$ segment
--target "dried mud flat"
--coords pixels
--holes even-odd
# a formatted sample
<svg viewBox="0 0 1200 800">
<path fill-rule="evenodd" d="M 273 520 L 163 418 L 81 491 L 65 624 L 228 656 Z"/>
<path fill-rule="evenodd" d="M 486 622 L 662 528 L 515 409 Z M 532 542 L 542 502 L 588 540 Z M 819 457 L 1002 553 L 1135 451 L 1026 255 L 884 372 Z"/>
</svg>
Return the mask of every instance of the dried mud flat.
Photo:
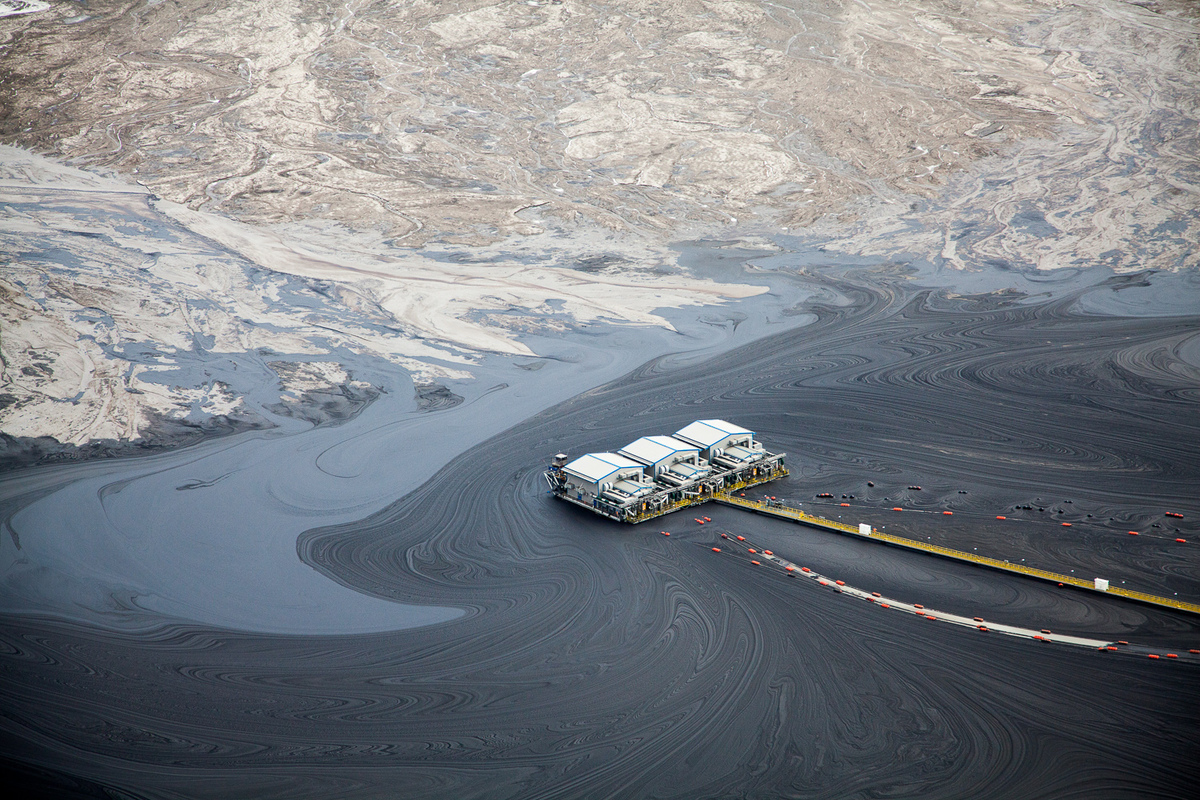
<svg viewBox="0 0 1200 800">
<path fill-rule="evenodd" d="M 795 225 L 845 211 L 847 199 L 866 195 L 893 202 L 936 195 L 949 175 L 1030 136 L 1054 137 L 1061 122 L 1107 129 L 1108 139 L 1142 138 L 1136 123 L 1159 125 L 1160 139 L 1176 140 L 1195 108 L 1187 108 L 1194 54 L 1185 48 L 1194 29 L 1183 4 L 1105 4 L 1075 9 L 1052 3 L 857 3 L 641 2 L 613 5 L 540 1 L 503 3 L 249 3 L 89 4 L 85 19 L 15 18 L 7 41 L 5 138 L 137 177 L 155 193 L 195 209 L 220 210 L 249 222 L 283 222 L 310 217 L 383 230 L 396 240 L 477 243 L 540 228 L 526 208 L 557 225 L 581 216 L 618 229 L 672 235 L 691 223 L 709 229 L 739 216 Z M 1187 143 L 1176 141 L 1155 160 L 1188 159 Z M 1148 193 L 1170 208 L 1169 178 Z"/>
<path fill-rule="evenodd" d="M 944 2 L 645 2 L 255 3 L 6 4 L 23 12 L 0 18 L 0 139 L 89 169 L 91 177 L 5 150 L 4 430 L 79 446 L 91 440 L 133 441 L 157 414 L 183 420 L 271 419 L 272 398 L 256 398 L 247 386 L 185 373 L 172 353 L 153 366 L 128 355 L 134 345 L 194 340 L 223 355 L 245 353 L 248 345 L 349 369 L 338 348 L 372 353 L 427 382 L 466 377 L 481 352 L 530 356 L 521 333 L 551 334 L 604 318 L 640 325 L 669 325 L 654 309 L 711 303 L 760 291 L 731 273 L 705 285 L 682 273 L 669 242 L 690 238 L 741 240 L 753 247 L 823 248 L 886 263 L 914 259 L 963 270 L 1049 270 L 1105 265 L 1117 271 L 1192 268 L 1200 251 L 1197 14 L 1188 2 Z M 297 276 L 321 297 L 263 298 L 255 287 Z M 353 321 L 344 327 L 314 320 L 313 303 Z M 164 231 L 188 245 L 179 252 L 160 253 Z M 152 370 L 172 372 L 172 379 L 137 383 Z M 96 170 L 116 175 L 98 195 Z M 273 323 L 252 329 L 241 320 L 265 316 Z M 115 232 L 101 220 L 123 217 Z"/>
<path fill-rule="evenodd" d="M 969 194 L 954 198 L 1006 227 L 1030 228 L 1036 207 L 1077 258 L 1089 259 L 1128 244 L 1114 227 L 1136 236 L 1196 210 L 1196 17 L 1194 6 L 1180 2 L 873 2 L 752 3 L 744 0 L 602 3 L 564 1 L 312 4 L 293 0 L 274 3 L 90 3 L 85 14 L 66 20 L 70 7 L 6 20 L 2 137 L 91 167 L 116 169 L 174 202 L 260 224 L 329 219 L 410 245 L 432 241 L 477 244 L 584 220 L 655 239 L 727 225 L 804 226 L 822 218 L 844 222 L 870 205 L 900 217 L 912 202 L 936 198 L 953 176 L 986 156 L 1001 156 L 1015 186 L 992 186 L 984 208 Z M 1151 253 L 1122 253 L 1114 266 L 1173 267 L 1196 242 L 1194 218 Z M 1068 157 L 1024 144 L 1036 138 L 1070 150 Z"/>
</svg>

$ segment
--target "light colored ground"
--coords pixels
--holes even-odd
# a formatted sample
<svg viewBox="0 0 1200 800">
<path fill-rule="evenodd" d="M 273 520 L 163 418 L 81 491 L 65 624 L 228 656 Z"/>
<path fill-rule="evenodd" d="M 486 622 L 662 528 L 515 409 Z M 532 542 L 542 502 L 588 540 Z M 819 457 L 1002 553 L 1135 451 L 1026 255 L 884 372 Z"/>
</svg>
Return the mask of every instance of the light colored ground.
<svg viewBox="0 0 1200 800">
<path fill-rule="evenodd" d="M 316 357 L 342 345 L 391 358 L 426 380 L 460 373 L 480 351 L 530 355 L 516 332 L 597 319 L 660 325 L 653 309 L 745 296 L 750 287 L 694 281 L 679 274 L 668 243 L 690 237 L 761 241 L 781 232 L 821 238 L 831 249 L 888 260 L 903 254 L 966 269 L 1110 266 L 1118 270 L 1195 267 L 1200 246 L 1200 11 L 1184 0 L 922 0 L 720 0 L 349 2 L 183 0 L 132 4 L 97 0 L 0 18 L 0 141 L 32 148 L 88 170 L 120 175 L 103 197 L 80 187 L 97 179 L 4 151 L 3 383 L 0 428 L 17 436 L 44 433 L 72 441 L 135 435 L 146 409 L 171 413 L 237 408 L 219 381 L 140 385 L 151 366 L 124 360 L 115 346 L 154 341 L 167 350 L 210 335 L 214 353 L 259 347 Z M 314 325 L 312 309 L 275 296 L 247 267 L 333 287 L 323 295 L 345 312 L 345 323 Z M 172 252 L 150 255 L 144 236 L 107 221 L 106 208 L 116 216 L 190 231 Z M 21 245 L 31 235 L 57 253 L 68 240 L 71 267 Z M 136 183 L 159 198 L 147 206 Z"/>
<path fill-rule="evenodd" d="M 144 189 L 57 164 L 42 157 L 0 146 L 0 249 L 11 254 L 0 277 L 0 394 L 8 401 L 0 411 L 0 429 L 12 436 L 51 436 L 74 445 L 101 438 L 134 439 L 152 411 L 173 416 L 231 414 L 243 403 L 203 362 L 262 349 L 308 360 L 339 348 L 385 358 L 406 368 L 418 382 L 470 376 L 469 367 L 483 352 L 533 357 L 517 333 L 604 320 L 619 324 L 668 325 L 654 310 L 759 294 L 762 288 L 639 271 L 586 273 L 499 256 L 484 262 L 451 263 L 414 253 L 387 254 L 357 249 L 348 233 L 311 231 L 305 244 L 279 231 L 152 198 Z M 351 379 L 335 364 L 278 375 L 284 395 L 337 385 Z M 294 297 L 293 277 L 312 290 Z"/>
<path fill-rule="evenodd" d="M 318 3 L 184 0 L 169 4 L 90 3 L 87 18 L 64 24 L 74 5 L 6 20 L 9 112 L 1 130 L 6 138 L 130 175 L 173 202 L 259 224 L 327 218 L 408 246 L 430 241 L 477 244 L 584 221 L 658 240 L 728 225 L 804 226 L 828 214 L 844 222 L 860 213 L 851 201 L 873 198 L 901 213 L 915 199 L 935 197 L 953 174 L 1033 137 L 1058 138 L 1064 123 L 1089 129 L 1070 141 L 1083 150 L 1053 164 L 1056 170 L 1097 171 L 1091 185 L 1075 187 L 1063 233 L 1076 250 L 1108 252 L 1131 222 L 1157 223 L 1195 205 L 1195 184 L 1173 178 L 1178 162 L 1195 162 L 1194 140 L 1183 123 L 1196 121 L 1196 11 L 1183 2 L 1016 0 L 893 0 L 762 3 L 745 0 L 639 0 L 610 4 L 558 0 Z M 1020 184 L 990 211 L 1001 222 L 1064 188 L 1061 174 L 1043 175 L 1040 155 L 1011 164 Z M 1162 128 L 1152 174 L 1118 175 L 1092 163 L 1099 157 L 1121 167 L 1148 124 Z M 1017 248 L 1015 241 L 991 243 L 997 253 Z M 1142 206 L 1160 206 L 1141 220 Z"/>
<path fill-rule="evenodd" d="M 50 4 L 39 0 L 7 0 L 0 3 L 0 17 L 42 12 L 50 9 Z"/>
</svg>

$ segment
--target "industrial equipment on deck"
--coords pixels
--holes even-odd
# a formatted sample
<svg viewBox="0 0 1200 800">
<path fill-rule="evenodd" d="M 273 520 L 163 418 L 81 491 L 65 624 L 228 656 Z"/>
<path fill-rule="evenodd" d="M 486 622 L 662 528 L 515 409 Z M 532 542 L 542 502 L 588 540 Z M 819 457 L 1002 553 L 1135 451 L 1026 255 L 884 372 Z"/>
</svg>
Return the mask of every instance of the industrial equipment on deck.
<svg viewBox="0 0 1200 800">
<path fill-rule="evenodd" d="M 567 454 L 557 454 L 545 475 L 554 496 L 611 519 L 634 524 L 690 506 L 707 502 L 716 496 L 786 477 L 785 454 L 768 452 L 754 437 L 754 432 L 722 420 L 700 420 L 687 425 L 672 436 L 649 436 L 640 438 L 614 453 L 591 453 L 569 461 Z"/>
</svg>

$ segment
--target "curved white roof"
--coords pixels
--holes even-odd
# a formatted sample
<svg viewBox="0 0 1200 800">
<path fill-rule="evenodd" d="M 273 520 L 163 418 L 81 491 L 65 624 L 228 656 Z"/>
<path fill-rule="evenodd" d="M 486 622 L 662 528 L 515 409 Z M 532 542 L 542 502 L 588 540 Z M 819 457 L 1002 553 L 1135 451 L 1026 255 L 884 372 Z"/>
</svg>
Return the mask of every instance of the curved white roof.
<svg viewBox="0 0 1200 800">
<path fill-rule="evenodd" d="M 754 432 L 723 420 L 715 419 L 695 421 L 676 432 L 675 436 L 703 447 L 711 447 L 729 436 L 744 434 L 753 434 Z"/>
<path fill-rule="evenodd" d="M 621 449 L 617 453 L 647 464 L 655 464 L 676 453 L 683 452 L 698 452 L 698 448 L 693 445 L 671 437 L 658 435 L 642 437 Z"/>
<path fill-rule="evenodd" d="M 610 453 L 592 453 L 580 457 L 565 465 L 563 470 L 591 482 L 598 482 L 621 469 L 634 468 L 641 470 L 643 465 L 618 454 Z"/>
</svg>

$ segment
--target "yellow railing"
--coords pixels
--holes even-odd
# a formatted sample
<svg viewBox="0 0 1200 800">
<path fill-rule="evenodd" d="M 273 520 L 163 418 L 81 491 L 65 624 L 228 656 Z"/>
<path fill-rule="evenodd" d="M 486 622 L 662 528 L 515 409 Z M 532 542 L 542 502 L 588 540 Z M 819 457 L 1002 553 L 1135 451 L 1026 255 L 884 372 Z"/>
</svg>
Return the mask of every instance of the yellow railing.
<svg viewBox="0 0 1200 800">
<path fill-rule="evenodd" d="M 629 516 L 625 521 L 635 524 L 689 507 L 704 504 L 727 496 L 727 493 L 753 487 L 787 476 L 788 472 L 783 466 L 771 472 L 763 474 L 748 481 L 740 481 L 725 487 L 722 491 L 715 493 L 703 493 L 694 497 L 648 509 L 638 514 Z"/>
<path fill-rule="evenodd" d="M 1110 587 L 1107 592 L 1144 602 L 1167 606 L 1178 609 L 1200 614 L 1200 605 L 1172 598 L 1167 598 L 1120 588 Z"/>
<path fill-rule="evenodd" d="M 721 493 L 714 497 L 715 500 L 732 505 L 748 508 L 804 522 L 813 526 L 831 528 L 857 534 L 859 529 L 855 526 L 815 516 L 799 510 L 785 506 L 771 505 L 758 501 L 750 500 L 725 493 Z"/>
<path fill-rule="evenodd" d="M 1088 580 L 1001 560 L 931 544 L 872 530 L 870 538 L 885 541 L 906 548 L 938 554 L 942 556 L 1054 582 L 1083 588 L 1094 589 L 1094 583 Z M 713 499 L 724 504 L 751 509 L 766 514 L 801 522 L 816 527 L 841 531 L 861 535 L 857 526 L 847 524 L 812 515 L 794 508 L 755 501 L 725 493 L 717 494 Z M 1200 614 L 1200 604 L 1110 586 L 1108 593 L 1148 603 Z"/>
</svg>

